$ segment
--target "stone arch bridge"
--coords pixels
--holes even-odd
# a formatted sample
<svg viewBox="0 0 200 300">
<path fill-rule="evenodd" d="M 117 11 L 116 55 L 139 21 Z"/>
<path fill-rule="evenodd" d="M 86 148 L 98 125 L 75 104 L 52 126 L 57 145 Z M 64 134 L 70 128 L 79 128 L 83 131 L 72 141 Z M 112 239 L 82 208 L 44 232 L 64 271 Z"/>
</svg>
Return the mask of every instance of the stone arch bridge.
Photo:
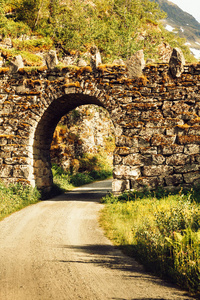
<svg viewBox="0 0 200 300">
<path fill-rule="evenodd" d="M 11 73 L 5 68 L 0 68 L 0 177 L 5 183 L 18 182 L 27 183 L 47 191 L 52 187 L 52 178 L 50 158 L 50 147 L 54 130 L 62 116 L 78 106 L 85 104 L 95 104 L 106 108 L 115 127 L 116 147 L 114 155 L 113 192 L 119 193 L 125 190 L 142 188 L 146 186 L 153 189 L 160 185 L 170 189 L 184 185 L 188 187 L 200 183 L 200 69 L 200 65 L 186 65 L 180 77 L 173 78 L 170 74 L 168 64 L 148 65 L 143 71 L 143 77 L 129 79 L 124 66 L 100 66 L 94 71 L 89 67 L 75 69 L 67 67 L 50 70 L 42 68 L 36 70 L 24 68 L 15 73 Z"/>
</svg>

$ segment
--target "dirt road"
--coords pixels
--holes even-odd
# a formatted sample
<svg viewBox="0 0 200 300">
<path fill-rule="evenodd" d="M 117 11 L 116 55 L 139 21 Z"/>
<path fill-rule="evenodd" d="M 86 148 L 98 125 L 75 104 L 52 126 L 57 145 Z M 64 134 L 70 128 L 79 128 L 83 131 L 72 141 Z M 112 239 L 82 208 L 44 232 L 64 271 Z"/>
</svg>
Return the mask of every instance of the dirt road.
<svg viewBox="0 0 200 300">
<path fill-rule="evenodd" d="M 102 300 L 112 299 L 119 300 L 130 300 L 177 299 L 181 300 L 192 299 L 183 292 L 144 272 L 142 267 L 133 260 L 122 255 L 105 237 L 97 221 L 98 213 L 102 206 L 98 201 L 101 195 L 110 189 L 110 181 L 106 181 L 87 186 L 48 201 L 44 201 L 26 208 L 14 214 L 0 222 L 0 300 L 73 300 L 84 299 L 93 300 L 97 299 Z"/>
</svg>

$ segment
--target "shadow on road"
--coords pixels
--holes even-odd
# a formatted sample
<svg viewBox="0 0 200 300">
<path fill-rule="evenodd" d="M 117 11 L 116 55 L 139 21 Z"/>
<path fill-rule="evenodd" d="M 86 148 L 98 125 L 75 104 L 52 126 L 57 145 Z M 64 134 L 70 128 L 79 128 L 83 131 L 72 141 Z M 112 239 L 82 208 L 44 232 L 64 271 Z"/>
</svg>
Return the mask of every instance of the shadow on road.
<svg viewBox="0 0 200 300">
<path fill-rule="evenodd" d="M 55 198 L 50 199 L 50 201 L 78 201 L 91 202 L 91 201 L 95 202 L 99 202 L 99 200 L 107 194 L 111 192 L 112 192 L 112 179 L 96 182 L 89 184 L 76 188 L 73 190 L 60 195 L 55 197 Z"/>
<path fill-rule="evenodd" d="M 134 258 L 128 257 L 122 254 L 122 253 L 117 246 L 109 245 L 86 245 L 82 246 L 72 245 L 62 245 L 57 247 L 69 250 L 76 251 L 78 255 L 77 255 L 75 260 L 59 260 L 60 263 L 65 263 L 70 264 L 68 263 L 85 264 L 94 264 L 101 267 L 106 268 L 115 269 L 119 271 L 128 272 L 123 275 L 124 278 L 136 278 L 136 279 L 149 282 L 149 284 L 155 283 L 164 287 L 169 287 L 174 290 L 174 293 L 176 293 L 177 286 L 168 282 L 163 281 L 156 276 L 154 276 L 146 271 L 143 266 L 138 263 Z M 134 298 L 130 300 L 154 300 L 159 299 L 157 298 Z M 188 297 L 188 300 L 196 299 L 189 296 L 190 295 L 185 291 L 184 296 Z M 127 299 L 121 298 L 112 298 L 115 300 L 125 300 Z M 167 298 L 159 298 L 161 300 L 174 300 Z"/>
</svg>

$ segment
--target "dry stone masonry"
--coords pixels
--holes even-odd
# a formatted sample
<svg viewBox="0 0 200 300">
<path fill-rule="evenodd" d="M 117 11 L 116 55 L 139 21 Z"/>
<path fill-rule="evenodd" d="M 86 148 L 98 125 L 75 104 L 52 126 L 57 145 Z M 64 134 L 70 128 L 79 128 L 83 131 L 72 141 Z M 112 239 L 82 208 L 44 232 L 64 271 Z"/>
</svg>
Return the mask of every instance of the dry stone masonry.
<svg viewBox="0 0 200 300">
<path fill-rule="evenodd" d="M 12 73 L 6 68 L 0 68 L 0 178 L 8 183 L 15 182 L 27 183 L 44 190 L 49 190 L 52 185 L 52 180 L 50 156 L 50 149 L 52 138 L 55 128 L 61 117 L 73 109 L 84 104 L 95 104 L 107 109 L 115 129 L 116 146 L 114 154 L 113 193 L 119 193 L 127 189 L 141 189 L 145 187 L 154 189 L 160 186 L 171 189 L 183 186 L 189 187 L 200 183 L 200 64 L 192 65 L 185 65 L 181 73 L 176 76 L 170 72 L 169 64 L 146 65 L 141 76 L 136 78 L 129 78 L 125 65 L 100 65 L 93 69 L 89 67 L 71 68 L 67 67 L 50 69 L 43 68 L 32 70 L 25 68 L 20 68 L 16 73 Z"/>
</svg>

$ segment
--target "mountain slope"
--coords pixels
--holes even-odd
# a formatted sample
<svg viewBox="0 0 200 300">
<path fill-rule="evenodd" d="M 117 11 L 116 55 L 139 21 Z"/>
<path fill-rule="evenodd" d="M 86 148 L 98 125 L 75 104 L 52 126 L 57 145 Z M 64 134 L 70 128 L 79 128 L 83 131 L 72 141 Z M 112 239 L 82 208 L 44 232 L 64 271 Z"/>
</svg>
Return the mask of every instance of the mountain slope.
<svg viewBox="0 0 200 300">
<path fill-rule="evenodd" d="M 197 50 L 197 57 L 198 55 L 198 49 L 199 51 L 199 58 L 200 56 L 200 24 L 193 16 L 188 13 L 184 11 L 175 4 L 167 0 L 155 0 L 155 2 L 159 4 L 160 8 L 165 12 L 166 12 L 168 17 L 164 20 L 163 21 L 165 28 L 171 31 L 178 32 L 179 36 L 185 38 L 192 52 L 195 54 L 195 50 Z"/>
<path fill-rule="evenodd" d="M 146 0 L 133 0 L 129 1 L 125 0 L 94 0 L 90 1 L 86 0 L 66 0 L 62 1 L 56 0 L 19 0 L 15 3 L 11 0 L 0 0 L 4 2 L 3 10 L 0 4 L 0 41 L 7 37 L 11 38 L 12 49 L 7 49 L 6 56 L 14 56 L 22 53 L 24 58 L 25 52 L 37 53 L 38 51 L 48 50 L 51 43 L 58 50 L 59 56 L 64 59 L 66 55 L 78 55 L 83 52 L 87 54 L 92 45 L 96 45 L 100 51 L 103 63 L 111 63 L 116 59 L 121 58 L 125 60 L 139 50 L 143 49 L 146 61 L 148 59 L 158 62 L 168 61 L 168 59 L 163 60 L 163 55 L 160 50 L 165 44 L 169 48 L 179 47 L 183 52 L 187 62 L 191 62 L 195 59 L 190 53 L 189 48 L 184 45 L 185 41 L 178 36 L 164 29 L 159 20 L 165 18 L 165 13 L 161 12 L 157 3 Z M 39 42 L 35 41 L 35 36 L 40 37 Z"/>
</svg>

